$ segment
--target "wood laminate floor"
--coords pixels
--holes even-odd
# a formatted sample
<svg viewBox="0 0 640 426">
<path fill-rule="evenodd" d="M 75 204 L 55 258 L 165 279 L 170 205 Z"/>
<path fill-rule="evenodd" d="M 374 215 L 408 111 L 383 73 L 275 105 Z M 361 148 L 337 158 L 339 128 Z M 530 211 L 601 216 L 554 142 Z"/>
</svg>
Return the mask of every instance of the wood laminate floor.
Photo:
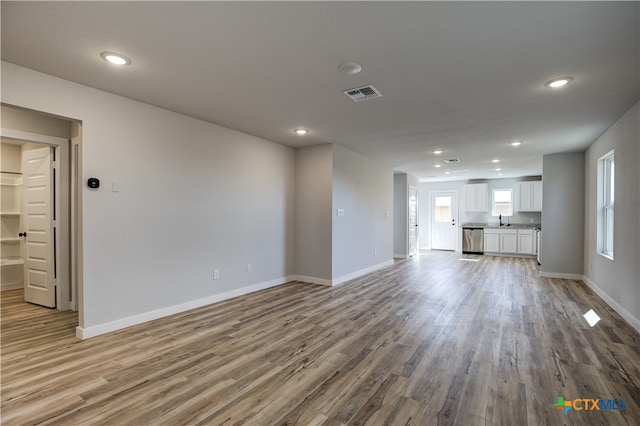
<svg viewBox="0 0 640 426">
<path fill-rule="evenodd" d="M 3 292 L 1 319 L 1 419 L 3 425 L 53 424 L 58 425 L 244 425 L 588 425 L 635 425 L 640 423 L 640 335 L 580 281 L 539 278 L 535 260 L 431 252 L 334 288 L 295 282 L 80 342 L 74 337 L 75 313 L 51 311 L 24 303 L 20 291 Z M 623 401 L 625 410 L 571 410 L 566 414 L 554 407 L 560 397 L 573 401 L 584 398 Z M 581 317 L 591 307 L 603 318 L 593 329 Z"/>
</svg>

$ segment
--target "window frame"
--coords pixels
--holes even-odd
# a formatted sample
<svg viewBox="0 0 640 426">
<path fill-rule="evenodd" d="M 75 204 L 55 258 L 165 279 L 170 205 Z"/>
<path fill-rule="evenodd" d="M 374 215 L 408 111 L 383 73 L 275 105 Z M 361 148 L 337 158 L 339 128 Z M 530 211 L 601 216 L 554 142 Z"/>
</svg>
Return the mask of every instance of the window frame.
<svg viewBox="0 0 640 426">
<path fill-rule="evenodd" d="M 597 231 L 598 239 L 598 253 L 609 259 L 614 259 L 615 208 L 615 158 L 614 151 L 612 150 L 598 159 L 598 227 Z"/>
</svg>

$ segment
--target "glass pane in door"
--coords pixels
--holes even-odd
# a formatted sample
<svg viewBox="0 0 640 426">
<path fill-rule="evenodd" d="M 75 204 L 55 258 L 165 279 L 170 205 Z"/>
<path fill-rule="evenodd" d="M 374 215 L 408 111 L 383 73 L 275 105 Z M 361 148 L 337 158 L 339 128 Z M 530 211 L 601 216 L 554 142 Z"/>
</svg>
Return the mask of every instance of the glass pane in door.
<svg viewBox="0 0 640 426">
<path fill-rule="evenodd" d="M 435 222 L 450 222 L 452 218 L 452 196 L 435 196 Z"/>
</svg>

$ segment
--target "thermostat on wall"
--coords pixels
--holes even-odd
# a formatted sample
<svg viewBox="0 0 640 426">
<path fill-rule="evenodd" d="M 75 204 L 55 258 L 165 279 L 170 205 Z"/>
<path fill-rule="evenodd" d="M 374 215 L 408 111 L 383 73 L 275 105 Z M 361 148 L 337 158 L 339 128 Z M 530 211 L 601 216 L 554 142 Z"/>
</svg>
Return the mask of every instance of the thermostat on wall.
<svg viewBox="0 0 640 426">
<path fill-rule="evenodd" d="M 87 182 L 88 187 L 92 189 L 96 189 L 99 188 L 100 184 L 100 183 L 99 179 L 95 178 L 89 178 Z"/>
</svg>

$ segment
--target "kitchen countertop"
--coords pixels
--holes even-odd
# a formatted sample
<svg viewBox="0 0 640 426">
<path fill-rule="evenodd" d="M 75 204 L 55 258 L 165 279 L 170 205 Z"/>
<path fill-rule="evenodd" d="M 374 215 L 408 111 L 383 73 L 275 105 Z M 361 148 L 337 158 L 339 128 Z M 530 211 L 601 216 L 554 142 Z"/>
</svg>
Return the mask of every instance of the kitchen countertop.
<svg viewBox="0 0 640 426">
<path fill-rule="evenodd" d="M 463 228 L 472 228 L 470 227 L 479 228 L 498 228 L 503 229 L 501 228 L 510 229 L 541 229 L 541 224 L 533 224 L 513 223 L 508 226 L 506 225 L 501 226 L 497 223 L 464 223 L 460 226 Z"/>
</svg>

